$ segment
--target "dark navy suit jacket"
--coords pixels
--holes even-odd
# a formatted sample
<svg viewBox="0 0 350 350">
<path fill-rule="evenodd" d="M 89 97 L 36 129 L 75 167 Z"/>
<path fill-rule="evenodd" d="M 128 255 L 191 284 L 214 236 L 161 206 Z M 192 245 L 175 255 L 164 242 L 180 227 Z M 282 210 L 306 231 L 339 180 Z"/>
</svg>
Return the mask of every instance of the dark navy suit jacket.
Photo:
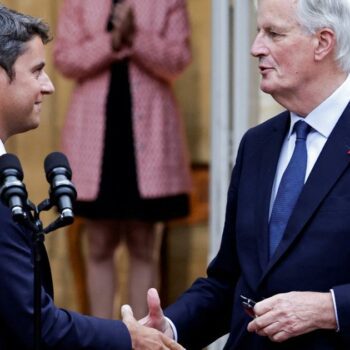
<svg viewBox="0 0 350 350">
<path fill-rule="evenodd" d="M 267 350 L 271 349 L 310 350 L 350 349 L 350 153 L 350 107 L 348 106 L 334 128 L 305 184 L 288 224 L 282 241 L 270 262 L 268 256 L 268 223 L 270 198 L 280 152 L 283 141 L 289 128 L 290 120 L 289 112 L 285 112 L 256 127 L 249 130 L 242 139 L 229 187 L 224 230 L 220 250 L 207 269 L 208 277 L 200 279 L 172 305 L 166 311 L 166 315 L 173 320 L 179 333 L 179 341 L 188 349 L 200 349 L 225 333 L 230 333 L 225 349 Z M 278 344 L 245 330 L 250 319 L 243 311 L 239 298 L 240 294 L 259 300 L 280 293 L 292 291 L 306 291 L 326 292 L 334 288 L 340 325 L 340 332 L 320 330 Z"/>
<path fill-rule="evenodd" d="M 0 204 L 0 334 L 0 350 L 22 350 L 33 349 L 33 330 L 34 326 L 33 319 L 33 262 L 31 233 L 20 225 L 13 222 L 9 209 Z M 42 268 L 43 280 L 41 293 L 42 313 L 42 349 L 77 350 L 81 349 L 116 350 L 131 350 L 131 342 L 128 330 L 121 321 L 105 320 L 87 316 L 58 308 L 54 305 L 51 273 L 46 253 L 44 250 Z"/>
</svg>

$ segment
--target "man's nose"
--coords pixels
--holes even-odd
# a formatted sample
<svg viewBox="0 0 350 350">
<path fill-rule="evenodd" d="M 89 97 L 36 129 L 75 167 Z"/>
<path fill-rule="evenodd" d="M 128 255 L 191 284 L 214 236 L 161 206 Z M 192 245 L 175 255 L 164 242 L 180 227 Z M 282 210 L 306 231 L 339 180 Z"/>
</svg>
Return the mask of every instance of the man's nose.
<svg viewBox="0 0 350 350">
<path fill-rule="evenodd" d="M 268 53 L 268 49 L 265 44 L 264 41 L 264 39 L 261 33 L 258 33 L 255 38 L 253 43 L 251 47 L 251 54 L 252 56 L 257 57 L 266 56 Z"/>
<path fill-rule="evenodd" d="M 41 81 L 41 92 L 44 94 L 50 94 L 54 93 L 55 89 L 53 84 L 51 80 L 47 74 L 45 73 L 47 72 L 43 72 L 42 78 Z"/>
</svg>

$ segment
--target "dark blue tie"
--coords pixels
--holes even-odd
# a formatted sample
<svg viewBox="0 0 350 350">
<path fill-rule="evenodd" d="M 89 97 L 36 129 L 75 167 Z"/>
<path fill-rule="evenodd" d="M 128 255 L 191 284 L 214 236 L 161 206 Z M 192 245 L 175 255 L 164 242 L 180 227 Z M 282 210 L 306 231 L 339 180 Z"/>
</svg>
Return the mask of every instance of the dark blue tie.
<svg viewBox="0 0 350 350">
<path fill-rule="evenodd" d="M 293 130 L 296 134 L 295 148 L 289 163 L 282 177 L 275 200 L 273 204 L 269 225 L 270 245 L 270 257 L 273 255 L 282 238 L 290 216 L 294 208 L 301 191 L 304 184 L 307 162 L 306 138 L 310 130 L 310 126 L 300 119 L 294 126 Z"/>
</svg>

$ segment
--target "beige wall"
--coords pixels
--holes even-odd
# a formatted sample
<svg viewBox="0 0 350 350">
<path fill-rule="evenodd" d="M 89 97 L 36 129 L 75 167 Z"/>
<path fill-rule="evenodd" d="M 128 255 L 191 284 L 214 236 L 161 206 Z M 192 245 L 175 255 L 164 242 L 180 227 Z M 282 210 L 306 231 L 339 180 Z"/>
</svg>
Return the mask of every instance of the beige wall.
<svg viewBox="0 0 350 350">
<path fill-rule="evenodd" d="M 211 0 L 187 0 L 188 7 L 192 29 L 192 43 L 193 61 L 186 71 L 176 83 L 176 91 L 180 104 L 182 110 L 184 114 L 192 161 L 196 163 L 209 163 L 209 158 L 210 140 L 209 136 L 210 114 L 210 108 L 211 50 Z"/>
</svg>

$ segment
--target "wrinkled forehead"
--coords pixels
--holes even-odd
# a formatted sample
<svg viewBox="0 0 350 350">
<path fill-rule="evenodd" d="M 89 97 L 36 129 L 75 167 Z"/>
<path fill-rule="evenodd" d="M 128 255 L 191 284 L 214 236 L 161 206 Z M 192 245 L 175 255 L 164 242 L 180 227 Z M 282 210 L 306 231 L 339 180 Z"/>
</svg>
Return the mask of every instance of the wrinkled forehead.
<svg viewBox="0 0 350 350">
<path fill-rule="evenodd" d="M 252 0 L 256 8 L 258 8 L 258 7 L 260 4 L 261 3 L 267 0 Z M 300 0 L 285 0 L 288 2 L 292 4 L 297 5 L 299 1 Z M 283 0 L 281 0 L 279 1 L 280 2 Z M 278 1 L 278 0 L 277 1 L 278 3 Z"/>
<path fill-rule="evenodd" d="M 273 26 L 284 28 L 289 27 L 294 27 L 299 26 L 299 23 L 297 13 L 297 6 L 298 0 L 258 0 L 257 17 L 258 27 Z"/>
</svg>

